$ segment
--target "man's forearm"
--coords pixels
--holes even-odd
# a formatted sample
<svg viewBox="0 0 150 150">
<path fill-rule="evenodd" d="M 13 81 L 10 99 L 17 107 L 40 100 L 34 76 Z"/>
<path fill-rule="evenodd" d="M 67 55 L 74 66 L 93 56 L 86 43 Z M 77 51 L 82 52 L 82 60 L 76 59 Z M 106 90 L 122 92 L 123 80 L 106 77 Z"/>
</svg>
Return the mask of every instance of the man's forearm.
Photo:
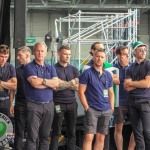
<svg viewBox="0 0 150 150">
<path fill-rule="evenodd" d="M 114 98 L 110 97 L 110 104 L 113 111 L 114 111 Z"/>
<path fill-rule="evenodd" d="M 71 81 L 64 81 L 60 79 L 59 80 L 59 84 L 57 88 L 56 87 L 56 91 L 64 90 L 67 89 L 79 91 L 78 90 L 79 79 L 78 78 L 74 78 L 76 79 L 72 79 Z"/>
<path fill-rule="evenodd" d="M 13 103 L 15 92 L 14 90 L 10 90 L 10 98 L 9 96 L 10 101 L 10 105 L 14 104 Z"/>
<path fill-rule="evenodd" d="M 69 89 L 73 90 L 78 91 L 78 85 L 80 84 L 76 84 L 71 87 Z"/>
<path fill-rule="evenodd" d="M 72 84 L 71 81 L 67 82 L 68 81 L 65 81 L 61 83 L 60 82 L 57 88 L 56 87 L 56 91 L 64 90 L 70 88 L 71 88 Z"/>
<path fill-rule="evenodd" d="M 87 100 L 84 94 L 80 93 L 82 94 L 79 94 L 79 96 L 81 103 L 85 110 L 86 112 L 89 107 L 88 102 L 87 104 Z"/>
<path fill-rule="evenodd" d="M 145 80 L 141 80 L 139 81 L 132 81 L 131 83 L 131 87 L 140 88 L 149 88 L 150 86 L 150 82 L 149 84 L 150 81 Z"/>
<path fill-rule="evenodd" d="M 108 89 L 109 93 L 109 97 L 110 105 L 113 111 L 114 109 L 114 93 L 113 88 L 110 88 Z"/>
<path fill-rule="evenodd" d="M 17 84 L 17 79 L 15 78 L 13 78 L 11 79 L 6 82 L 7 81 L 2 81 L 0 82 L 0 86 L 6 89 L 11 90 L 16 90 Z"/>
<path fill-rule="evenodd" d="M 58 78 L 56 77 L 51 78 L 53 79 L 45 79 L 45 85 L 50 88 L 55 89 L 58 87 L 59 81 L 58 83 Z"/>
</svg>

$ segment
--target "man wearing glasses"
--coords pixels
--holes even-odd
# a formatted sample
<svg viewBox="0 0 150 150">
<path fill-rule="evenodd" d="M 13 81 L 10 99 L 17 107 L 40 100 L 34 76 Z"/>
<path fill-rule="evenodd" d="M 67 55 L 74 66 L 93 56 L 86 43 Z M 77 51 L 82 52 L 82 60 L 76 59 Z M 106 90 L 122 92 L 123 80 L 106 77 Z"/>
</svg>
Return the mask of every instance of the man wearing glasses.
<svg viewBox="0 0 150 150">
<path fill-rule="evenodd" d="M 128 92 L 128 100 L 129 112 L 130 120 L 135 139 L 136 145 L 136 150 L 149 150 L 150 148 L 150 61 L 146 59 L 145 60 L 147 49 L 147 45 L 140 41 L 137 41 L 133 43 L 133 54 L 135 57 L 135 62 L 127 69 L 126 74 L 124 85 L 125 88 Z"/>
<path fill-rule="evenodd" d="M 9 103 L 13 102 L 12 101 L 10 96 L 10 92 L 8 91 L 11 91 L 16 90 L 17 84 L 16 74 L 14 66 L 8 63 L 7 61 L 9 57 L 9 49 L 7 45 L 2 44 L 1 46 L 0 44 L 0 113 L 4 113 L 5 115 L 9 116 L 10 113 L 14 113 L 10 111 L 12 111 L 13 110 L 9 107 L 13 105 Z"/>
</svg>

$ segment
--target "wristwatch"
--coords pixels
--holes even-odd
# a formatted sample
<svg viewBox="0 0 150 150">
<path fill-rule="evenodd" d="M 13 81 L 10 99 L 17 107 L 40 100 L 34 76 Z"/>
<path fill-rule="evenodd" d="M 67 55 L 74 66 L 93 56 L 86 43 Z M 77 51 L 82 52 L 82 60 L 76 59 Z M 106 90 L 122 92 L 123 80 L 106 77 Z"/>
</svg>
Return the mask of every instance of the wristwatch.
<svg viewBox="0 0 150 150">
<path fill-rule="evenodd" d="M 44 77 L 43 80 L 42 84 L 45 85 L 46 85 L 46 79 Z"/>
</svg>

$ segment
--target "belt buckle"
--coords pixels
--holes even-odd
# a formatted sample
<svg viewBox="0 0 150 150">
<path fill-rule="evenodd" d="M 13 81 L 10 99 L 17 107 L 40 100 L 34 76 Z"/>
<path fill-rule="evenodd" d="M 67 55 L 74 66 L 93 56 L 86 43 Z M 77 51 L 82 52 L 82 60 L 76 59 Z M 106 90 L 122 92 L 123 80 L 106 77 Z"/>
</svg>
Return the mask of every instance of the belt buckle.
<svg viewBox="0 0 150 150">
<path fill-rule="evenodd" d="M 47 102 L 43 102 L 40 104 L 46 104 L 50 102 L 48 101 Z"/>
</svg>

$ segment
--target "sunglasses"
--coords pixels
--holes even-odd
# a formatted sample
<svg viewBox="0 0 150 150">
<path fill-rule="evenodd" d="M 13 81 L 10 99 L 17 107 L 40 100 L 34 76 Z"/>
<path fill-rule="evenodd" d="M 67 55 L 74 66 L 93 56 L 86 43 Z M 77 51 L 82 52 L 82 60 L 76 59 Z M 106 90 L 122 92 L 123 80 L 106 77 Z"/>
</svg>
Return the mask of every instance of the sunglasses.
<svg viewBox="0 0 150 150">
<path fill-rule="evenodd" d="M 145 52 L 149 51 L 145 48 L 141 48 L 137 49 L 139 52 Z"/>
</svg>

